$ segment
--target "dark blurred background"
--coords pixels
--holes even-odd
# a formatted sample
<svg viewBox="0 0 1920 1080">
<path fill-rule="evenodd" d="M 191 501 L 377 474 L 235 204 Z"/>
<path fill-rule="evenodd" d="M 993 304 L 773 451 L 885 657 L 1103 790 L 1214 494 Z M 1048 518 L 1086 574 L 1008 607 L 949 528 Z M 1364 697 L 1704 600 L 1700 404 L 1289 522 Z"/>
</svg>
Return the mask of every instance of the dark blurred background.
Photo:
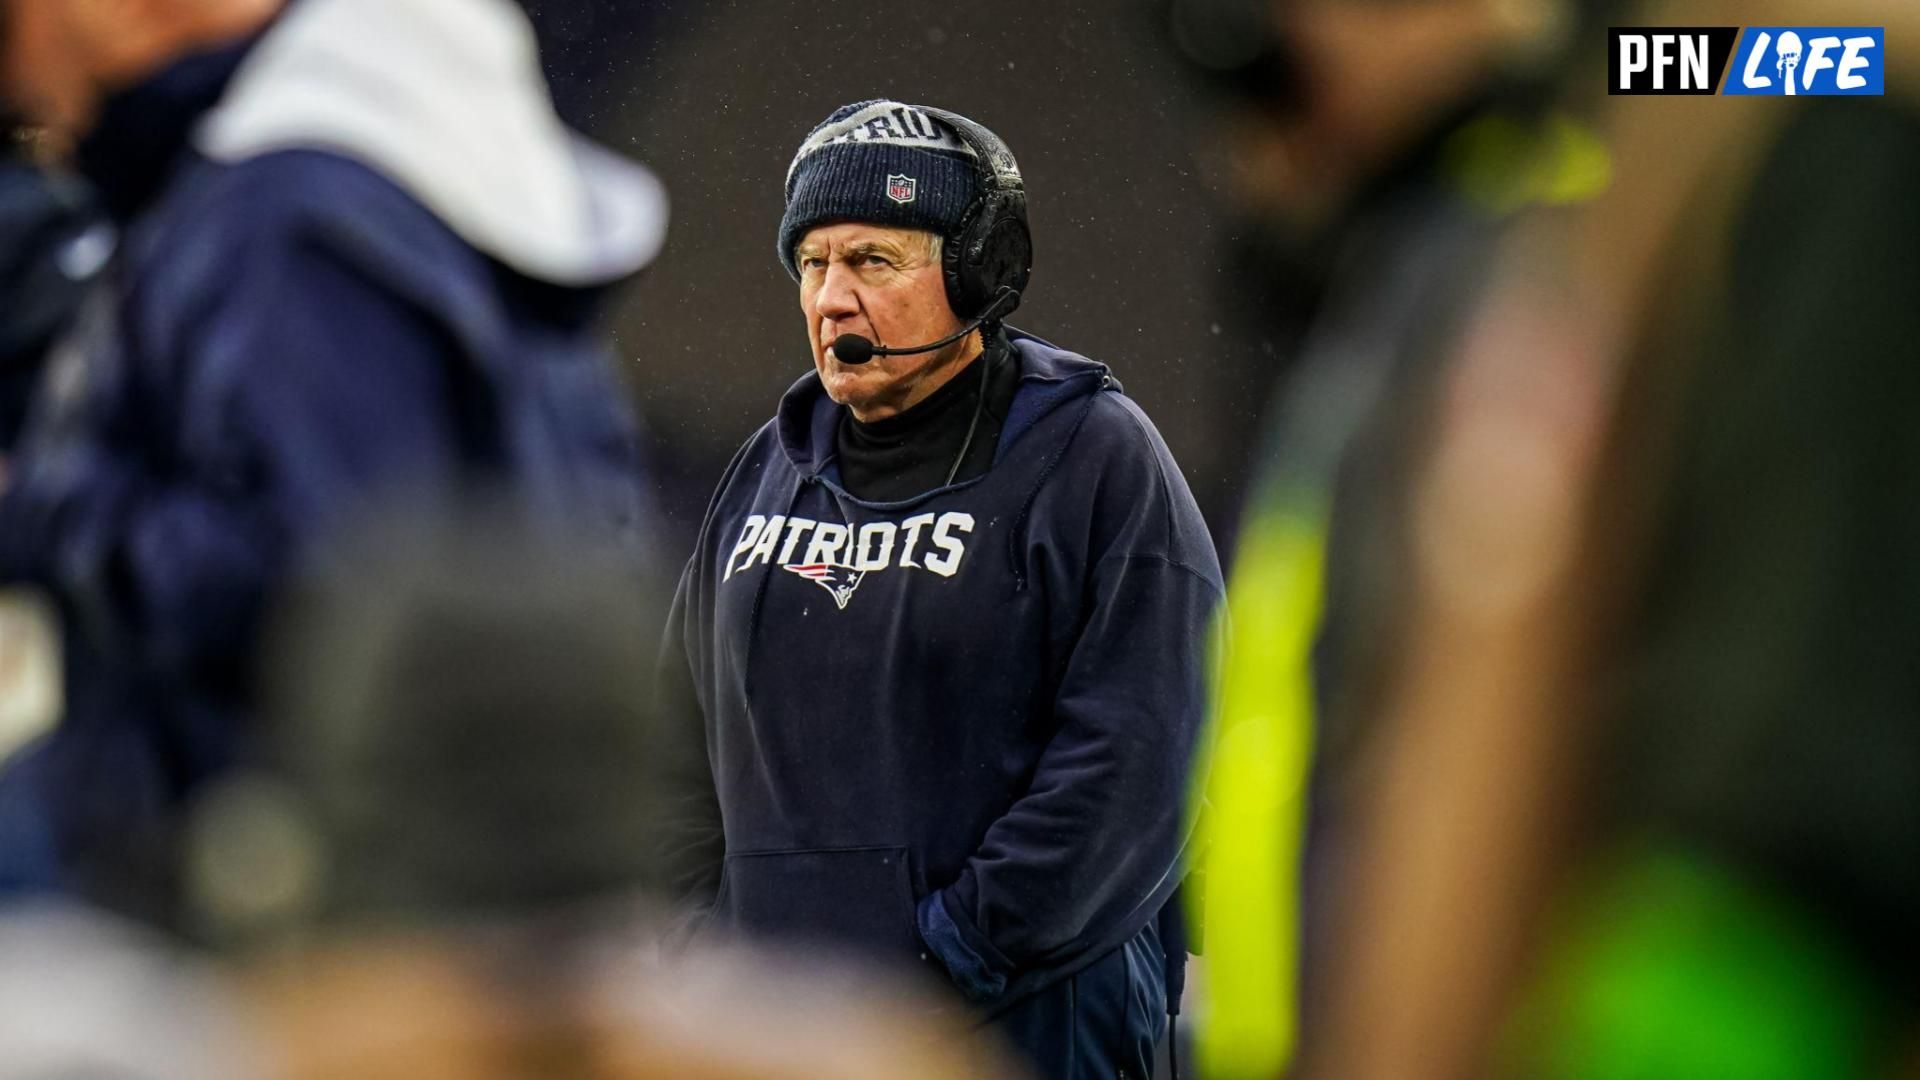
<svg viewBox="0 0 1920 1080">
<path fill-rule="evenodd" d="M 648 423 L 669 537 L 688 550 L 707 497 L 729 458 L 809 364 L 795 287 L 772 255 L 787 165 L 802 136 L 841 103 L 882 96 L 949 107 L 991 127 L 1014 148 L 1028 183 L 1036 248 L 1035 280 L 1013 324 L 1111 366 L 1163 432 L 1223 547 L 1246 482 L 1247 445 L 1273 382 L 1272 346 L 1229 332 L 1220 309 L 1232 231 L 1216 231 L 1219 182 L 1200 161 L 1208 123 L 1151 4 L 991 0 L 963 5 L 923 0 L 867 5 L 754 2 L 645 4 L 622 0 L 525 0 L 540 30 L 558 104 L 567 120 L 650 166 L 670 187 L 673 220 L 663 257 L 614 306 L 612 332 Z"/>
</svg>

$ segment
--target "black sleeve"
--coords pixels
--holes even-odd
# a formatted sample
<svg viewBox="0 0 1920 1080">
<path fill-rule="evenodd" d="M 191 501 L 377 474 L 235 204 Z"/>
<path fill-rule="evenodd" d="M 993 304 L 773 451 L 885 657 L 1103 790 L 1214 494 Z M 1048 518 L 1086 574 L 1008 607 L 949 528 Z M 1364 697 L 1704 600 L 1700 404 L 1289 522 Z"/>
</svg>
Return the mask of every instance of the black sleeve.
<svg viewBox="0 0 1920 1080">
<path fill-rule="evenodd" d="M 700 651 L 699 580 L 701 557 L 696 553 L 683 574 L 670 611 L 658 661 L 656 684 L 662 728 L 662 813 L 657 851 L 664 883 L 677 905 L 696 911 L 708 910 L 716 899 L 725 855 L 724 829 L 709 755 L 705 709 L 698 694 L 696 668 Z"/>
</svg>

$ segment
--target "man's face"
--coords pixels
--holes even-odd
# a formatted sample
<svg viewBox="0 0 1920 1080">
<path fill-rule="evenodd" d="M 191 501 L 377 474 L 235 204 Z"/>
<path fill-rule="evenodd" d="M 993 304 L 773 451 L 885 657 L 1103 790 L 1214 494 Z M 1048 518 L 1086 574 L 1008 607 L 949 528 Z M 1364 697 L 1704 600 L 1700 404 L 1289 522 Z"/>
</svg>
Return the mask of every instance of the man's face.
<svg viewBox="0 0 1920 1080">
<path fill-rule="evenodd" d="M 941 265 L 931 256 L 930 235 L 924 231 L 851 222 L 819 226 L 805 233 L 794 252 L 801 278 L 800 295 L 815 366 L 830 398 L 849 407 L 862 422 L 883 419 L 909 408 L 942 385 L 977 348 L 971 335 L 937 352 L 898 356 L 876 356 L 863 366 L 842 364 L 828 349 L 835 338 L 844 333 L 858 334 L 883 347 L 921 344 L 948 336 L 964 324 L 948 306 Z"/>
</svg>

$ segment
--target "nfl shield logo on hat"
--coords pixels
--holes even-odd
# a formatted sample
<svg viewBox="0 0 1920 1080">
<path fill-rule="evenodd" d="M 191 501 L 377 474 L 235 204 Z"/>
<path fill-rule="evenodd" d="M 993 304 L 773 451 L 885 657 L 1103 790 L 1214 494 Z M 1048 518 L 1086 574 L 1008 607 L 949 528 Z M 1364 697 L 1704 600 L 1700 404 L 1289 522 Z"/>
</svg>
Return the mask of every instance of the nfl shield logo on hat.
<svg viewBox="0 0 1920 1080">
<path fill-rule="evenodd" d="M 903 175 L 888 175 L 887 180 L 887 196 L 897 203 L 905 204 L 913 201 L 915 197 L 916 185 L 915 178 Z"/>
</svg>

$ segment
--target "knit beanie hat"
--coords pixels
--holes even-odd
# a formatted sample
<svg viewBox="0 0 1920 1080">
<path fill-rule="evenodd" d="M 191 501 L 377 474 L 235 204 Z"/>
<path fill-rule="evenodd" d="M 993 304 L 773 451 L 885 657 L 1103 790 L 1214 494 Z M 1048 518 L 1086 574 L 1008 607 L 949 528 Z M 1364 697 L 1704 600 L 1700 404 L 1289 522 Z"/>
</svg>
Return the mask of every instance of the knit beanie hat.
<svg viewBox="0 0 1920 1080">
<path fill-rule="evenodd" d="M 793 251 L 807 230 L 822 223 L 846 220 L 924 229 L 945 235 L 958 223 L 980 191 L 975 152 L 948 125 L 918 107 L 892 100 L 876 99 L 839 107 L 807 136 L 790 165 L 785 184 L 786 207 L 778 235 L 778 257 L 789 274 L 798 277 Z"/>
</svg>

